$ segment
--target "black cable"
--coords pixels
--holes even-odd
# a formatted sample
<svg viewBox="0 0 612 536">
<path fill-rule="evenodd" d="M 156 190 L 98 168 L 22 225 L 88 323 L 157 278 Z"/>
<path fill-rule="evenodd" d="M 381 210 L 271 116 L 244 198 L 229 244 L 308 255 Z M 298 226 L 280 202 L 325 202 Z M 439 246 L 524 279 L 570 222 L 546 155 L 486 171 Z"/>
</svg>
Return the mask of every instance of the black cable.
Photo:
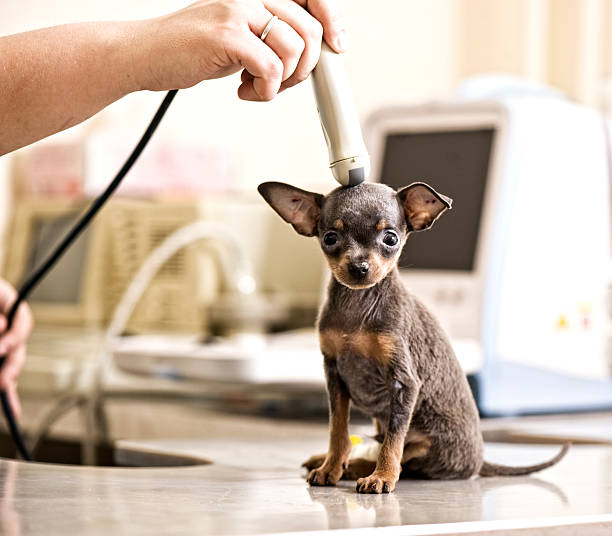
<svg viewBox="0 0 612 536">
<path fill-rule="evenodd" d="M 7 331 L 10 330 L 20 304 L 25 301 L 30 293 L 49 271 L 78 237 L 115 191 L 140 155 L 152 136 L 175 96 L 178 90 L 171 90 L 166 95 L 143 135 L 122 167 L 108 186 L 92 203 L 87 210 L 65 236 L 61 242 L 49 255 L 46 259 L 23 283 L 13 304 L 7 315 Z M 8 400 L 7 393 L 2 390 L 0 397 L 4 414 L 14 443 L 22 457 L 28 461 L 32 460 L 16 421 Z M 0 371 L 6 361 L 6 356 L 0 356 Z"/>
<path fill-rule="evenodd" d="M 9 429 L 10 434 L 17 449 L 25 461 L 32 461 L 32 457 L 27 448 L 13 413 L 6 391 L 0 391 L 0 398 L 3 412 L 5 416 Z M 4 364 L 5 357 L 2 357 L 0 367 Z"/>
</svg>

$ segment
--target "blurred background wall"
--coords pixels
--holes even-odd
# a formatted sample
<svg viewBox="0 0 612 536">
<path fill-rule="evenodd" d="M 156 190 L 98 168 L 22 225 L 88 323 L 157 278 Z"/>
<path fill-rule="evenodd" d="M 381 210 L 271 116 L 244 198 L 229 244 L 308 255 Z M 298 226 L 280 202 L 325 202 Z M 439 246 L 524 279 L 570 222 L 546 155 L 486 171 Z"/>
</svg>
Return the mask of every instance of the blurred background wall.
<svg viewBox="0 0 612 536">
<path fill-rule="evenodd" d="M 380 105 L 421 101 L 451 94 L 464 77 L 484 72 L 501 72 L 514 74 L 559 87 L 571 97 L 594 106 L 605 107 L 610 93 L 609 75 L 612 68 L 612 0 L 382 0 L 341 0 L 341 5 L 350 35 L 350 48 L 346 58 L 359 111 L 363 118 Z M 239 80 L 234 76 L 227 79 L 207 82 L 181 93 L 156 136 L 160 140 L 180 141 L 202 147 L 221 148 L 233 155 L 237 169 L 234 187 L 252 192 L 259 181 L 266 178 L 283 178 L 297 185 L 319 185 L 328 189 L 333 186 L 327 167 L 327 156 L 309 82 L 281 95 L 271 103 L 247 103 L 239 101 L 235 95 Z M 94 1 L 58 0 L 52 3 L 41 0 L 23 0 L 19 2 L 3 2 L 0 8 L 0 34 L 8 34 L 51 25 L 88 20 L 144 18 L 172 11 L 188 4 L 185 0 Z M 140 93 L 124 98 L 84 124 L 54 138 L 71 140 L 105 129 L 122 133 L 126 152 L 141 133 L 161 98 L 162 94 Z M 0 159 L 0 225 L 5 225 L 8 205 L 10 156 Z M 116 165 L 124 156 L 118 154 Z"/>
<path fill-rule="evenodd" d="M 219 263 L 216 248 L 228 250 L 227 233 L 219 232 L 209 242 L 171 257 L 147 290 L 126 329 L 129 333 L 194 332 L 205 335 L 225 334 L 218 326 L 242 329 L 254 319 L 262 324 L 248 329 L 270 331 L 313 325 L 325 271 L 316 241 L 298 237 L 260 199 L 255 188 L 262 180 L 277 179 L 325 193 L 335 187 L 309 82 L 299 85 L 268 103 L 244 103 L 236 97 L 239 75 L 181 91 L 152 141 L 115 198 L 91 229 L 91 240 L 67 260 L 58 280 L 71 288 L 60 287 L 50 276 L 44 289 L 50 294 L 31 298 L 39 329 L 49 323 L 37 343 L 48 371 L 48 334 L 72 324 L 100 327 L 113 316 L 119 298 L 145 258 L 173 231 L 195 220 L 216 221 L 237 235 L 238 247 L 251 259 L 257 291 L 250 301 L 226 292 L 235 262 Z M 612 0 L 340 0 L 350 40 L 346 61 L 359 113 L 364 120 L 381 107 L 451 98 L 464 80 L 483 73 L 507 74 L 562 90 L 569 98 L 599 110 L 612 110 Z M 83 124 L 0 159 L 0 251 L 6 250 L 2 275 L 17 283 L 60 233 L 56 222 L 68 216 L 67 207 L 84 203 L 113 176 L 142 133 L 163 97 L 162 93 L 141 92 L 127 96 Z M 575 360 L 568 341 L 583 345 L 588 339 L 602 351 L 589 351 L 589 366 L 601 376 L 609 377 L 612 342 L 596 320 L 605 317 L 600 284 L 610 292 L 607 243 L 590 248 L 582 236 L 574 240 L 579 262 L 588 263 L 587 252 L 607 257 L 591 264 L 602 274 L 585 290 L 579 285 L 570 293 L 565 280 L 555 287 L 548 264 L 542 263 L 540 276 L 525 259 L 545 251 L 539 246 L 553 237 L 558 251 L 568 252 L 566 231 L 559 235 L 553 221 L 547 238 L 528 242 L 534 249 L 525 257 L 515 253 L 514 280 L 498 285 L 510 296 L 519 296 L 526 280 L 547 281 L 550 292 L 534 291 L 546 308 L 535 308 L 533 323 L 523 312 L 524 303 L 504 308 L 508 318 L 521 318 L 522 325 L 499 321 L 509 341 L 546 343 L 544 332 L 571 357 L 572 372 L 584 374 L 586 360 Z M 521 143 L 510 145 L 508 162 L 522 160 L 502 180 L 517 182 L 526 172 L 558 181 L 550 161 L 567 172 L 563 176 L 607 183 L 605 155 L 591 139 L 601 139 L 601 116 L 584 107 L 574 115 L 562 107 L 577 108 L 560 99 L 564 105 L 539 112 L 538 104 L 528 104 L 518 116 Z M 0 1 L 0 35 L 77 21 L 146 18 L 174 11 L 188 4 L 190 0 L 55 0 Z M 609 213 L 605 195 L 595 194 L 599 207 L 582 206 L 584 217 L 600 232 Z M 557 353 L 530 352 L 530 364 L 559 369 Z M 460 319 L 472 321 L 478 356 L 480 309 L 467 309 Z M 570 146 L 554 140 L 556 130 L 576 135 L 562 137 Z M 517 386 L 509 383 L 509 399 L 514 400 Z M 523 357 L 522 348 L 511 347 L 513 357 Z M 312 354 L 319 364 L 319 353 L 313 337 Z M 55 357 L 64 359 L 64 349 L 58 344 Z M 493 326 L 486 333 L 491 340 L 498 335 Z M 448 301 L 447 311 L 457 312 L 455 302 Z M 532 333 L 532 338 L 516 337 L 515 332 Z M 31 370 L 38 374 L 37 363 L 30 357 Z M 480 307 L 478 297 L 464 301 Z M 520 228 L 515 243 L 523 243 Z"/>
</svg>

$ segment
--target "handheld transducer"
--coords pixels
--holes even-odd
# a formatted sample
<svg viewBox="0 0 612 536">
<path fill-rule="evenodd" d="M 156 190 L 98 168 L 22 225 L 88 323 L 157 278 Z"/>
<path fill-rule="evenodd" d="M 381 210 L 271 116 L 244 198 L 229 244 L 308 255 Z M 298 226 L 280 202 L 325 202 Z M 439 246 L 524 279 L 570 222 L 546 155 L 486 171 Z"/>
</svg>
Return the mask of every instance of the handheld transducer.
<svg viewBox="0 0 612 536">
<path fill-rule="evenodd" d="M 370 170 L 370 159 L 363 139 L 360 125 L 346 69 L 340 54 L 334 52 L 327 44 L 323 43 L 319 61 L 312 73 L 313 87 L 319 115 L 323 132 L 329 153 L 330 167 L 335 178 L 339 183 L 345 186 L 355 186 L 369 178 Z"/>
</svg>

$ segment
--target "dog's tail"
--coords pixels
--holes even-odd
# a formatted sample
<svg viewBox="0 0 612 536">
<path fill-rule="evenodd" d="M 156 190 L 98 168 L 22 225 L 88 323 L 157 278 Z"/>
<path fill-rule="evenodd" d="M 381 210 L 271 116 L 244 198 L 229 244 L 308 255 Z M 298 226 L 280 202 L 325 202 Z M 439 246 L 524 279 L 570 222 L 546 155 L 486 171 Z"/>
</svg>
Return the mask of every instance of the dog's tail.
<svg viewBox="0 0 612 536">
<path fill-rule="evenodd" d="M 566 454 L 569 448 L 570 444 L 566 442 L 561 449 L 558 454 L 548 461 L 538 464 L 529 466 L 515 467 L 495 464 L 484 461 L 479 473 L 479 475 L 483 477 L 500 476 L 517 476 L 530 474 L 550 467 L 558 463 Z"/>
</svg>

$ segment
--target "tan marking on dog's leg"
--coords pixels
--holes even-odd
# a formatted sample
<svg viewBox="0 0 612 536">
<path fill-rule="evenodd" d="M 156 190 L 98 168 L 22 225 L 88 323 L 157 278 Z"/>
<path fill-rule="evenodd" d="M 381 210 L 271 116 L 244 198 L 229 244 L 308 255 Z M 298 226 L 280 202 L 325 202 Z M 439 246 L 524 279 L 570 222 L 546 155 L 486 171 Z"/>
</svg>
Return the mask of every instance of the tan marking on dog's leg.
<svg viewBox="0 0 612 536">
<path fill-rule="evenodd" d="M 398 436 L 387 436 L 383 442 L 377 463 L 377 472 L 386 474 L 392 479 L 397 479 L 401 470 L 400 466 L 404 449 L 403 441 Z"/>
<path fill-rule="evenodd" d="M 369 460 L 361 458 L 356 458 L 350 460 L 347 468 L 344 473 L 342 478 L 345 480 L 356 480 L 367 476 L 371 474 L 374 470 L 376 466 L 376 462 Z"/>
<path fill-rule="evenodd" d="M 320 467 L 311 471 L 308 477 L 309 485 L 335 485 L 340 478 L 347 465 L 352 446 L 349 435 L 349 430 L 350 400 L 348 392 L 337 371 L 335 359 L 326 355 L 325 360 L 329 406 L 330 434 L 329 449 L 324 462 Z"/>
<path fill-rule="evenodd" d="M 396 382 L 392 389 L 391 398 L 390 416 L 387 426 L 384 439 L 380 449 L 375 470 L 370 476 L 357 480 L 357 491 L 361 493 L 387 493 L 393 490 L 401 472 L 401 463 L 406 443 L 421 437 L 416 434 L 409 434 L 411 420 L 419 394 L 420 386 L 416 380 L 407 379 L 407 384 Z"/>
<path fill-rule="evenodd" d="M 398 434 L 387 434 L 384 439 L 374 471 L 368 477 L 360 478 L 357 482 L 357 490 L 361 493 L 387 493 L 393 491 L 401 472 L 401 463 L 404 446 L 403 438 Z"/>
<path fill-rule="evenodd" d="M 407 445 L 410 443 L 419 443 L 425 441 L 430 441 L 429 437 L 424 433 L 413 428 L 409 429 L 405 436 L 405 444 Z"/>
<path fill-rule="evenodd" d="M 322 454 L 314 455 L 303 462 L 301 466 L 304 467 L 310 471 L 311 470 L 321 466 L 326 459 L 327 453 Z"/>
<path fill-rule="evenodd" d="M 428 437 L 423 434 L 417 432 L 415 433 L 422 437 L 418 438 L 416 437 L 405 444 L 401 459 L 401 463 L 403 464 L 412 459 L 423 457 L 428 453 L 431 446 L 431 442 Z"/>
<path fill-rule="evenodd" d="M 385 428 L 380 419 L 374 417 L 373 421 L 375 428 L 376 432 L 376 436 L 383 436 L 385 431 Z"/>
<path fill-rule="evenodd" d="M 341 465 L 345 463 L 352 447 L 348 431 L 349 429 L 350 400 L 348 395 L 344 390 L 338 391 L 333 405 L 333 409 L 330 413 L 330 440 L 328 458 L 333 464 L 338 463 Z"/>
</svg>

